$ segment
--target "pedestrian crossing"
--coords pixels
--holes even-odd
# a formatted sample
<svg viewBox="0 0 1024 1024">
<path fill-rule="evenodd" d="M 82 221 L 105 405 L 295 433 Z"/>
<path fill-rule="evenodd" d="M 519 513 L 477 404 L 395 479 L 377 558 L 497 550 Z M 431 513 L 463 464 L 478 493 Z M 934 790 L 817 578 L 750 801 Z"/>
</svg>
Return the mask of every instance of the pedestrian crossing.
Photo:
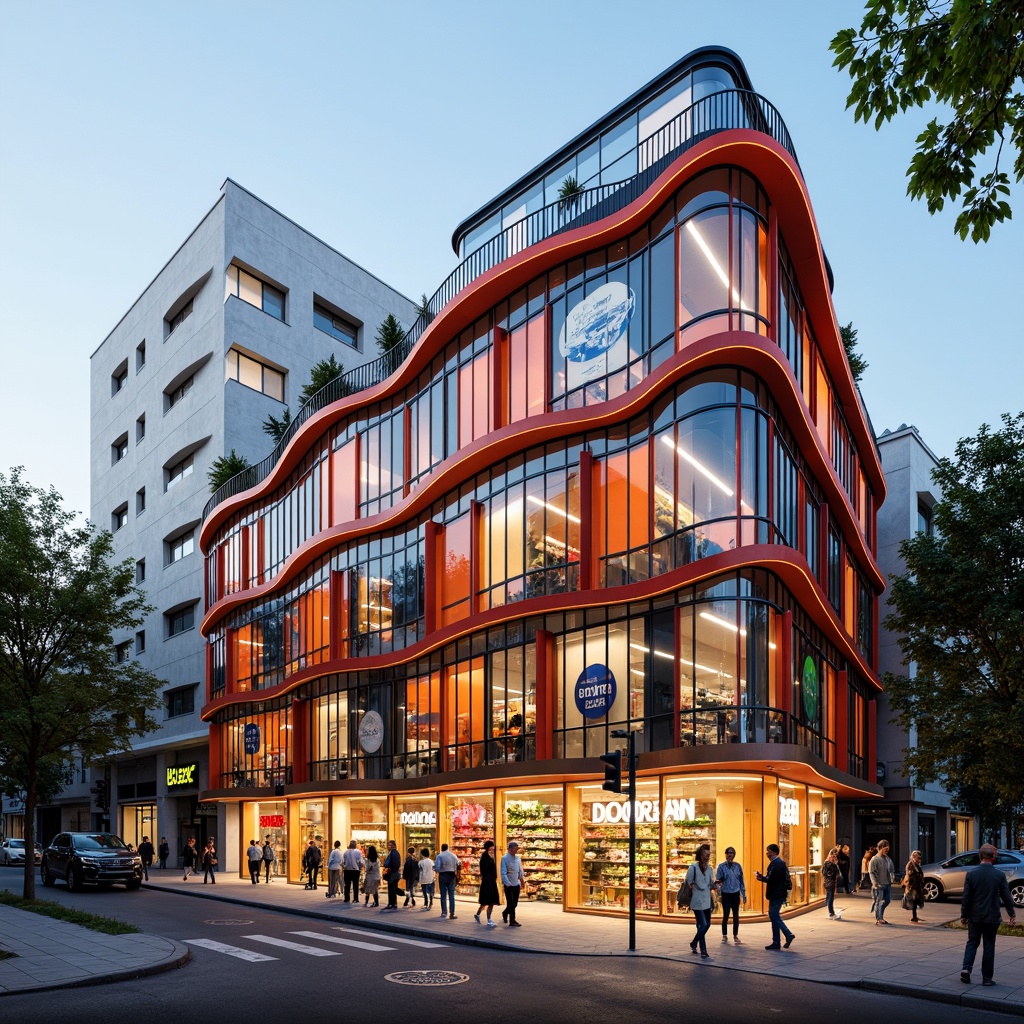
<svg viewBox="0 0 1024 1024">
<path fill-rule="evenodd" d="M 271 948 L 278 952 L 289 952 L 315 957 L 327 957 L 343 955 L 343 950 L 332 948 L 338 946 L 373 952 L 395 951 L 408 946 L 423 948 L 445 948 L 448 944 L 388 935 L 385 941 L 368 941 L 364 930 L 339 927 L 332 927 L 329 931 L 361 935 L 361 939 L 311 930 L 288 931 L 286 935 L 327 945 L 314 945 L 289 938 L 259 933 L 240 936 L 239 940 Z M 186 944 L 253 963 L 272 961 L 280 958 L 268 953 L 207 938 L 183 939 Z"/>
</svg>

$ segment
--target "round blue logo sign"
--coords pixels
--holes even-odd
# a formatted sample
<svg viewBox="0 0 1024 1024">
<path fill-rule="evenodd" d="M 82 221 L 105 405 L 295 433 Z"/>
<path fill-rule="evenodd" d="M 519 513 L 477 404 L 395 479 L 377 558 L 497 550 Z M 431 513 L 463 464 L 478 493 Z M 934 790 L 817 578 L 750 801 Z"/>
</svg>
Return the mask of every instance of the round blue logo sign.
<svg viewBox="0 0 1024 1024">
<path fill-rule="evenodd" d="M 615 678 L 610 669 L 603 665 L 591 665 L 584 669 L 577 681 L 575 689 L 575 702 L 578 709 L 585 718 L 596 719 L 606 716 L 615 702 L 617 689 Z"/>
</svg>

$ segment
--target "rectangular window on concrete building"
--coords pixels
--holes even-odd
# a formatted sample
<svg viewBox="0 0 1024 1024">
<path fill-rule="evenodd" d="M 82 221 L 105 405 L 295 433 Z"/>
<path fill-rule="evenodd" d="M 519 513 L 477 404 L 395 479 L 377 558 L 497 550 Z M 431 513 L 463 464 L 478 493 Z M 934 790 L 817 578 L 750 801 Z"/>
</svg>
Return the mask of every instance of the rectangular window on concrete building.
<svg viewBox="0 0 1024 1024">
<path fill-rule="evenodd" d="M 146 649 L 146 635 L 145 630 L 141 630 L 136 633 L 135 646 L 135 651 L 136 655 L 144 653 Z"/>
<path fill-rule="evenodd" d="M 227 267 L 225 299 L 234 296 L 284 322 L 285 299 L 284 292 L 265 282 L 235 265 Z"/>
<path fill-rule="evenodd" d="M 166 556 L 165 563 L 169 565 L 192 553 L 194 549 L 194 529 L 190 529 L 165 542 Z"/>
<path fill-rule="evenodd" d="M 112 465 L 122 460 L 127 455 L 128 449 L 128 439 L 127 434 L 122 434 L 111 446 L 111 455 Z"/>
<path fill-rule="evenodd" d="M 140 372 L 145 365 L 146 359 L 146 343 L 144 339 L 136 348 L 136 373 Z"/>
<path fill-rule="evenodd" d="M 313 307 L 313 323 L 315 328 L 326 333 L 340 342 L 356 349 L 357 343 L 358 330 L 355 325 L 320 303 L 314 302 Z"/>
<path fill-rule="evenodd" d="M 144 486 L 136 492 L 136 514 L 137 516 L 143 513 L 146 507 L 146 490 Z"/>
<path fill-rule="evenodd" d="M 165 692 L 166 705 L 168 718 L 178 717 L 192 713 L 195 708 L 195 700 L 196 684 Z"/>
<path fill-rule="evenodd" d="M 172 333 L 184 320 L 188 318 L 193 310 L 193 300 L 189 299 L 180 310 L 167 319 L 167 334 Z"/>
<path fill-rule="evenodd" d="M 167 468 L 166 472 L 167 476 L 165 488 L 168 491 L 186 477 L 192 474 L 194 467 L 194 462 L 193 455 L 189 454 L 179 462 L 172 466 Z"/>
<path fill-rule="evenodd" d="M 131 654 L 131 640 L 115 645 L 115 662 L 119 664 L 127 661 Z"/>
<path fill-rule="evenodd" d="M 124 388 L 128 379 L 128 371 L 127 360 L 124 360 L 113 373 L 111 377 L 111 394 L 114 395 Z"/>
<path fill-rule="evenodd" d="M 167 409 L 172 408 L 190 392 L 194 383 L 194 375 L 191 375 L 172 390 L 165 393 L 167 401 Z"/>
<path fill-rule="evenodd" d="M 166 631 L 166 636 L 170 638 L 191 630 L 195 628 L 195 603 L 184 608 L 171 612 L 165 613 Z"/>
<path fill-rule="evenodd" d="M 145 557 L 136 561 L 136 583 L 141 583 L 145 581 L 146 577 L 146 562 Z"/>
<path fill-rule="evenodd" d="M 111 516 L 111 531 L 116 532 L 125 526 L 128 520 L 128 505 L 126 501 L 125 503 L 114 510 Z"/>
<path fill-rule="evenodd" d="M 233 348 L 227 353 L 225 380 L 234 380 L 245 386 L 268 396 L 280 402 L 284 402 L 284 372 L 263 363 Z"/>
<path fill-rule="evenodd" d="M 137 418 L 136 425 L 136 443 L 139 443 L 145 437 L 146 431 L 146 418 L 144 413 Z"/>
</svg>

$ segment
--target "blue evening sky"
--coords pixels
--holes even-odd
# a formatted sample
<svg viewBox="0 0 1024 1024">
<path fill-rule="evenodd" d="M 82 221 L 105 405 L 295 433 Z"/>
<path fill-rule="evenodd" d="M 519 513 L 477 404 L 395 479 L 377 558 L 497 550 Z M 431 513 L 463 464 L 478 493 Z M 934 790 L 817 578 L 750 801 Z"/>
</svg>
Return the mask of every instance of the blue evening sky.
<svg viewBox="0 0 1024 1024">
<path fill-rule="evenodd" d="M 937 455 L 951 454 L 957 439 L 1024 407 L 1019 303 L 1024 281 L 1024 193 L 1015 189 L 1016 217 L 986 245 L 960 242 L 952 233 L 955 207 L 934 218 L 905 196 L 905 171 L 927 114 L 915 110 L 880 131 L 854 122 L 845 105 L 850 79 L 834 70 L 827 44 L 838 29 L 861 22 L 858 0 L 760 0 L 508 3 L 350 2 L 80 2 L 0 0 L 0 338 L 5 358 L 0 415 L 0 472 L 22 463 L 32 484 L 56 486 L 72 509 L 88 512 L 89 357 L 214 202 L 228 175 L 289 217 L 410 297 L 433 293 L 456 263 L 449 241 L 456 223 L 688 51 L 708 43 L 728 46 L 743 59 L 756 89 L 778 107 L 793 137 L 836 281 L 834 303 L 839 323 L 854 322 L 869 366 L 862 387 L 875 430 L 913 422 Z"/>
</svg>

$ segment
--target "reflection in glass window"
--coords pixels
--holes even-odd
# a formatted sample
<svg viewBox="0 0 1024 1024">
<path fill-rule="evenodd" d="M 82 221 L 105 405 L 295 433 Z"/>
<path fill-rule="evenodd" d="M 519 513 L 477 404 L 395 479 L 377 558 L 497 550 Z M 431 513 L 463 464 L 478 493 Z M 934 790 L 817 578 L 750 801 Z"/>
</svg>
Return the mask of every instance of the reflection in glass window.
<svg viewBox="0 0 1024 1024">
<path fill-rule="evenodd" d="M 226 356 L 226 380 L 235 380 L 247 387 L 264 394 L 280 402 L 284 402 L 284 373 L 244 354 L 236 349 L 231 349 Z"/>
<path fill-rule="evenodd" d="M 352 323 L 318 303 L 313 304 L 313 326 L 341 342 L 354 348 L 357 347 L 358 328 Z"/>
<path fill-rule="evenodd" d="M 230 297 L 234 296 L 280 320 L 284 321 L 284 293 L 235 265 L 227 267 L 226 276 L 225 301 Z"/>
</svg>

